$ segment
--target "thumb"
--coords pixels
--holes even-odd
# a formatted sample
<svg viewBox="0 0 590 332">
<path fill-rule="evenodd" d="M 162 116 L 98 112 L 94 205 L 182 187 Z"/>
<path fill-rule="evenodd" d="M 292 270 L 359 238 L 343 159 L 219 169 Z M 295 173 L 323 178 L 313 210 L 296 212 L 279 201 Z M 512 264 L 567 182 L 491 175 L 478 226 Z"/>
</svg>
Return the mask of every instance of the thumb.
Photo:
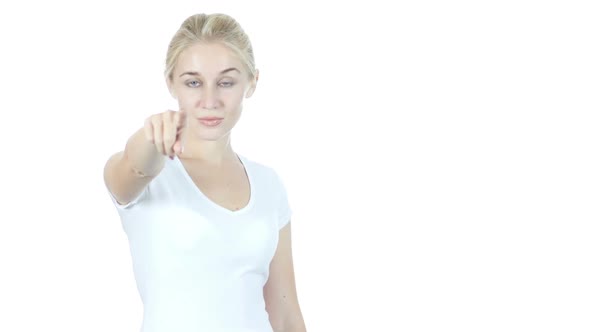
<svg viewBox="0 0 590 332">
<path fill-rule="evenodd" d="M 173 146 L 173 150 L 176 155 L 182 154 L 182 153 L 184 149 L 184 145 L 181 137 L 177 137 L 177 139 Z"/>
</svg>

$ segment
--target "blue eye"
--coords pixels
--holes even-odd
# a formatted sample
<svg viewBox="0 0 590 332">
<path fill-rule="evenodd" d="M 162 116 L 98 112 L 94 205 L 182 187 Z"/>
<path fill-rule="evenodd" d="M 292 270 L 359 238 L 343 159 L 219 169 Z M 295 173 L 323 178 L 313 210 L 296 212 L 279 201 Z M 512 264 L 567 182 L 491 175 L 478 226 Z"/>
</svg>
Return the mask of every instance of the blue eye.
<svg viewBox="0 0 590 332">
<path fill-rule="evenodd" d="M 234 85 L 234 83 L 232 82 L 222 82 L 221 81 L 220 86 L 225 87 L 230 87 Z"/>
<path fill-rule="evenodd" d="M 195 87 L 195 85 L 191 83 L 199 84 L 198 83 L 200 82 L 196 81 L 190 81 L 185 84 L 190 87 Z"/>
</svg>

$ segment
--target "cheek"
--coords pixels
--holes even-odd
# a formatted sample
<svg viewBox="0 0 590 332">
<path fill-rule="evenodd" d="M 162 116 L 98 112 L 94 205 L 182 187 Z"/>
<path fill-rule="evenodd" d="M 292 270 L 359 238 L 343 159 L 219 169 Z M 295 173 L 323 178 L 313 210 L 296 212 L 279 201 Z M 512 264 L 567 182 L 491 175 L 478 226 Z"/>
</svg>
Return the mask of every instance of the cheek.
<svg viewBox="0 0 590 332">
<path fill-rule="evenodd" d="M 244 96 L 244 94 L 240 91 L 227 91 L 227 92 L 221 95 L 223 101 L 226 106 L 230 106 L 232 108 L 238 107 L 242 103 Z"/>
<path fill-rule="evenodd" d="M 184 90 L 186 91 L 182 91 L 177 94 L 177 99 L 179 103 L 179 105 L 185 105 L 187 106 L 195 103 L 199 98 L 198 94 L 194 93 L 195 92 L 188 91 Z"/>
</svg>

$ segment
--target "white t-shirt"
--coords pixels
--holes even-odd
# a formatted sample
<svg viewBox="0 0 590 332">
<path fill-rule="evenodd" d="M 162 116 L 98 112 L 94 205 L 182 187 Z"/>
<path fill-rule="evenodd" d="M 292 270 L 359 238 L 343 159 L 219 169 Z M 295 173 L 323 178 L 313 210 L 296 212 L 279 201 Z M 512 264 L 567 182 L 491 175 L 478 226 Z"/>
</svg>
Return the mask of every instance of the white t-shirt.
<svg viewBox="0 0 590 332">
<path fill-rule="evenodd" d="M 250 181 L 251 197 L 247 206 L 237 211 L 232 211 L 215 203 L 204 195 L 195 184 L 178 158 L 171 160 L 167 158 L 165 166 L 161 172 L 136 199 L 124 205 L 120 205 L 109 191 L 110 196 L 120 216 L 123 228 L 129 241 L 134 273 L 143 306 L 142 332 L 214 332 L 221 331 L 244 332 L 272 332 L 263 295 L 263 287 L 268 279 L 269 265 L 277 248 L 279 230 L 290 222 L 291 212 L 285 188 L 279 176 L 272 168 L 249 160 L 239 155 Z"/>
</svg>

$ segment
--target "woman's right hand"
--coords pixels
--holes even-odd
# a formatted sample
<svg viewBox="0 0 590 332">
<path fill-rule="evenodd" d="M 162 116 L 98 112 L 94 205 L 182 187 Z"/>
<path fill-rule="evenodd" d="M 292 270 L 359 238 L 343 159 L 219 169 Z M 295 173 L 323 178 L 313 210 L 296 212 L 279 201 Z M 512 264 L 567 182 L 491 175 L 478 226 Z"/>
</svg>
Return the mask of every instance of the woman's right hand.
<svg viewBox="0 0 590 332">
<path fill-rule="evenodd" d="M 153 144 L 159 153 L 172 159 L 177 155 L 181 153 L 183 148 L 183 142 L 181 142 L 181 135 L 186 125 L 186 113 L 182 110 L 176 111 L 168 110 L 164 112 L 152 115 L 145 120 L 144 125 L 144 133 L 147 140 Z"/>
</svg>

